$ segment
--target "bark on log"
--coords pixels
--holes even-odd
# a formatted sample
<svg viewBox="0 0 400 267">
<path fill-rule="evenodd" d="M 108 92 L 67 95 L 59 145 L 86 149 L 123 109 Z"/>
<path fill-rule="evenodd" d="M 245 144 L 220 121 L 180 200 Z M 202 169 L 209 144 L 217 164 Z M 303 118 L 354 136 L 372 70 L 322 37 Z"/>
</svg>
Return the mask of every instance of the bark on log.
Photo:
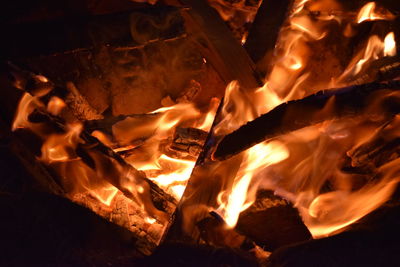
<svg viewBox="0 0 400 267">
<path fill-rule="evenodd" d="M 278 106 L 271 111 L 248 123 L 232 133 L 224 137 L 218 145 L 212 157 L 217 160 L 224 160 L 247 149 L 256 144 L 265 140 L 271 139 L 277 136 L 328 120 L 349 116 L 355 116 L 367 111 L 368 105 L 372 102 L 379 92 L 396 91 L 400 89 L 400 81 L 393 81 L 384 83 L 372 83 L 331 90 L 321 91 L 315 94 L 299 100 L 295 100 L 284 103 Z M 385 112 L 392 115 L 400 112 L 399 99 L 394 96 L 382 103 L 374 110 L 372 110 L 373 114 L 382 114 L 379 112 Z"/>
</svg>

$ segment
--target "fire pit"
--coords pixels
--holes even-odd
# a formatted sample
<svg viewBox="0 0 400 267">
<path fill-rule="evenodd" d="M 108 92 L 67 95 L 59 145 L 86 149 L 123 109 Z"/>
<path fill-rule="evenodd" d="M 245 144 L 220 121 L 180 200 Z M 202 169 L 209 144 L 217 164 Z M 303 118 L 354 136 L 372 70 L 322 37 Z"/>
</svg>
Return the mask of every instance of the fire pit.
<svg viewBox="0 0 400 267">
<path fill-rule="evenodd" d="M 80 4 L 65 0 L 62 6 L 53 6 L 44 1 L 29 5 L 22 1 L 8 5 L 3 27 L 5 34 L 0 82 L 2 87 L 1 111 L 3 185 L 1 190 L 4 240 L 0 242 L 4 255 L 0 262 L 6 264 L 144 265 L 201 266 L 301 266 L 306 265 L 331 266 L 357 264 L 376 266 L 393 264 L 400 247 L 395 242 L 397 237 L 399 164 L 398 141 L 400 102 L 400 62 L 398 57 L 399 9 L 392 1 L 367 2 L 330 0 L 240 1 L 223 0 L 89 1 Z"/>
</svg>

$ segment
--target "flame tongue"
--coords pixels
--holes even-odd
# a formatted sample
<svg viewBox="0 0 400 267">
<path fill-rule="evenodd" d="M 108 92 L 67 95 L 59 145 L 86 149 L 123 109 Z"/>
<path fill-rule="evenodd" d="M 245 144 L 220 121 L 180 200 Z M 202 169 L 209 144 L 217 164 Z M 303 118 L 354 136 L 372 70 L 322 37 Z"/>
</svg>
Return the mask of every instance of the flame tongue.
<svg viewBox="0 0 400 267">
<path fill-rule="evenodd" d="M 245 159 L 243 160 L 235 179 L 234 183 L 230 192 L 220 192 L 219 199 L 220 206 L 217 211 L 225 221 L 228 227 L 232 228 L 236 225 L 240 212 L 248 208 L 255 200 L 255 196 L 257 188 L 257 184 L 251 185 L 252 179 L 262 170 L 270 165 L 280 162 L 288 157 L 288 153 L 284 145 L 278 142 L 272 142 L 268 143 L 262 143 L 254 146 L 245 152 Z"/>
<path fill-rule="evenodd" d="M 357 16 L 357 23 L 360 23 L 364 21 L 383 20 L 390 20 L 394 19 L 394 15 L 390 13 L 390 12 L 386 10 L 381 8 L 382 9 L 377 10 L 375 2 L 370 2 L 366 4 L 360 9 L 360 10 Z"/>
<path fill-rule="evenodd" d="M 242 153 L 234 160 L 217 163 L 211 169 L 204 170 L 203 176 L 218 177 L 223 176 L 216 207 L 201 207 L 200 213 L 214 208 L 231 228 L 235 226 L 240 213 L 253 203 L 257 189 L 261 187 L 273 190 L 294 203 L 299 210 L 305 223 L 316 238 L 337 232 L 378 207 L 388 199 L 397 185 L 399 177 L 398 160 L 388 156 L 387 162 L 360 163 L 374 153 L 363 155 L 363 145 L 379 143 L 376 139 L 388 142 L 398 135 L 399 119 L 395 117 L 389 127 L 383 115 L 374 117 L 362 116 L 334 121 L 328 121 L 286 135 L 269 142 L 259 144 Z M 375 60 L 396 55 L 396 45 L 394 33 L 390 32 L 385 37 L 377 34 L 370 36 L 361 49 L 345 64 L 336 59 L 336 55 L 315 55 L 314 49 L 322 44 L 328 45 L 338 35 L 330 36 L 329 28 L 340 28 L 343 33 L 342 39 L 349 43 L 355 26 L 366 21 L 395 19 L 393 14 L 371 2 L 361 7 L 354 22 L 344 19 L 355 15 L 345 16 L 340 4 L 332 0 L 318 1 L 298 0 L 277 44 L 276 59 L 263 87 L 251 92 L 241 90 L 238 82 L 232 81 L 227 88 L 220 122 L 213 130 L 216 136 L 226 135 L 244 124 L 269 111 L 283 102 L 304 97 L 322 89 L 350 85 Z M 47 110 L 50 114 L 59 115 L 66 105 L 60 98 L 52 98 L 46 107 L 35 97 L 25 94 L 21 100 L 12 128 L 29 128 L 44 140 L 41 159 L 59 172 L 70 194 L 89 192 L 105 205 L 110 205 L 119 190 L 137 201 L 150 217 L 146 217 L 147 224 L 164 218 L 151 204 L 148 181 L 143 180 L 143 174 L 130 167 L 122 166 L 110 157 L 101 155 L 81 140 L 82 125 L 71 122 L 63 134 L 45 132 L 41 124 L 29 122 L 28 117 L 35 109 Z M 125 160 L 169 192 L 180 198 L 195 163 L 193 158 L 168 154 L 166 147 L 177 127 L 188 127 L 209 130 L 219 102 L 213 100 L 207 113 L 201 113 L 193 103 L 183 103 L 161 108 L 147 114 L 129 117 L 113 125 L 110 135 L 97 131 L 92 134 L 113 148 L 115 153 L 123 153 Z M 364 165 L 369 175 L 346 172 L 344 166 L 346 160 Z M 387 99 L 399 99 L 398 94 L 385 93 L 382 98 L 377 98 L 378 105 L 384 105 Z M 227 182 L 233 170 L 237 170 L 236 176 Z M 325 66 L 328 61 L 336 68 L 331 70 Z M 312 16 L 321 11 L 327 16 Z M 326 112 L 330 106 L 326 106 L 321 112 Z M 342 14 L 344 18 L 339 18 L 336 14 Z"/>
<path fill-rule="evenodd" d="M 273 142 L 260 144 L 240 154 L 242 162 L 235 178 L 218 196 L 219 206 L 216 210 L 226 222 L 229 227 L 234 227 L 241 212 L 252 204 L 256 190 L 260 187 L 272 190 L 294 203 L 314 237 L 323 237 L 339 231 L 372 211 L 389 199 L 398 182 L 398 173 L 397 160 L 381 165 L 368 166 L 370 173 L 362 175 L 355 173 L 347 173 L 342 170 L 346 155 L 375 138 L 377 133 L 388 119 L 383 116 L 360 116 L 356 118 L 329 121 L 288 134 L 277 139 Z M 321 88 L 341 87 L 350 85 L 374 61 L 381 58 L 396 55 L 396 45 L 393 31 L 384 36 L 372 35 L 350 61 L 347 68 L 335 75 L 329 72 L 329 79 L 318 78 L 318 73 L 308 73 L 312 64 L 312 44 L 324 41 L 330 35 L 327 25 L 331 23 L 348 23 L 343 33 L 346 39 L 350 35 L 348 29 L 360 22 L 378 20 L 390 20 L 395 17 L 387 10 L 378 7 L 372 1 L 361 8 L 355 21 L 347 21 L 355 14 L 346 14 L 335 1 L 313 1 L 302 0 L 295 3 L 293 12 L 286 28 L 282 30 L 276 53 L 278 57 L 264 86 L 253 92 L 242 92 L 237 83 L 231 83 L 227 88 L 223 110 L 222 120 L 214 129 L 215 135 L 226 135 L 259 115 L 267 112 L 282 102 L 309 95 Z M 369 106 L 369 111 L 385 104 L 383 99 L 397 99 L 399 94 L 386 92 Z M 385 136 L 396 136 L 397 120 L 393 121 L 391 130 L 385 130 Z M 309 15 L 319 11 L 332 15 L 310 18 Z M 327 112 L 330 106 L 326 106 L 321 112 Z M 227 160 L 228 164 L 237 160 Z"/>
</svg>

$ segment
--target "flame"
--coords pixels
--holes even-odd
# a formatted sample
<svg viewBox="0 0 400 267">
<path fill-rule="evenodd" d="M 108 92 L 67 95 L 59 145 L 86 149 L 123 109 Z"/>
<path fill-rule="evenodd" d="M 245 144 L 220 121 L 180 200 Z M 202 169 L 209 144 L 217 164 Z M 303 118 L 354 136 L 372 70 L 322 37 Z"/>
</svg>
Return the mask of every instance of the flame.
<svg viewBox="0 0 400 267">
<path fill-rule="evenodd" d="M 29 127 L 31 124 L 28 119 L 28 117 L 38 105 L 38 101 L 37 98 L 27 93 L 25 93 L 22 97 L 18 105 L 16 113 L 14 119 L 12 127 L 13 132 L 14 131 L 19 128 L 22 128 Z"/>
<path fill-rule="evenodd" d="M 60 98 L 55 96 L 53 96 L 49 101 L 47 107 L 48 112 L 49 112 L 53 115 L 59 115 L 61 112 L 66 106 L 65 102 Z"/>
<path fill-rule="evenodd" d="M 384 9 L 380 10 L 380 12 L 376 10 L 376 3 L 374 2 L 370 2 L 366 4 L 360 9 L 360 10 L 357 16 L 357 23 L 360 23 L 364 21 L 385 20 L 390 20 L 394 19 L 394 16 L 388 11 Z"/>
<path fill-rule="evenodd" d="M 91 195 L 93 196 L 97 199 L 103 204 L 107 206 L 110 206 L 113 200 L 117 194 L 119 190 L 115 187 L 111 185 L 110 185 L 97 189 L 93 189 L 87 188 Z"/>
<path fill-rule="evenodd" d="M 180 199 L 183 193 L 185 185 L 191 174 L 191 172 L 195 164 L 195 160 L 189 160 L 175 159 L 163 154 L 159 157 L 159 159 L 154 163 L 160 170 L 163 165 L 165 169 L 171 169 L 171 171 L 154 177 L 148 174 L 148 178 L 152 180 L 170 192 L 178 199 Z M 146 168 L 150 168 L 154 169 L 154 166 L 146 166 L 141 168 L 141 170 L 145 170 Z M 164 166 L 168 165 L 169 167 Z"/>
<path fill-rule="evenodd" d="M 346 83 L 357 75 L 360 74 L 365 67 L 374 60 L 376 60 L 384 56 L 396 56 L 396 45 L 393 32 L 389 32 L 386 36 L 382 41 L 377 35 L 372 35 L 368 40 L 366 47 L 358 52 L 358 53 L 352 60 L 346 69 L 333 86 L 343 85 L 343 83 Z"/>
<path fill-rule="evenodd" d="M 201 113 L 192 103 L 183 103 L 161 108 L 151 112 L 144 117 L 136 118 L 129 118 L 114 125 L 113 128 L 113 133 L 117 141 L 122 145 L 126 146 L 137 143 L 139 144 L 132 146 L 133 153 L 125 159 L 136 168 L 145 172 L 147 177 L 152 180 L 168 192 L 180 199 L 195 163 L 195 159 L 184 159 L 174 158 L 163 153 L 160 149 L 163 142 L 172 136 L 177 126 L 182 125 L 192 126 L 198 129 L 206 130 L 210 129 L 220 101 L 216 98 L 211 101 L 207 113 Z M 143 141 L 136 141 L 146 139 Z"/>
<path fill-rule="evenodd" d="M 43 144 L 41 149 L 42 153 L 41 160 L 50 163 L 57 162 L 61 161 L 61 162 L 69 160 L 74 159 L 74 157 L 70 151 L 74 151 L 77 145 L 81 141 L 79 136 L 82 130 L 82 124 L 77 123 L 68 125 L 67 133 L 61 134 L 55 134 L 51 135 L 47 138 Z"/>
<path fill-rule="evenodd" d="M 396 54 L 396 46 L 395 37 L 393 32 L 391 32 L 387 34 L 384 40 L 384 56 L 395 56 Z"/>
<path fill-rule="evenodd" d="M 219 194 L 218 199 L 220 206 L 217 211 L 225 221 L 228 227 L 232 228 L 236 225 L 240 212 L 248 208 L 255 200 L 255 195 L 256 191 L 253 189 L 253 194 L 248 194 L 250 185 L 253 178 L 261 170 L 273 164 L 280 162 L 288 157 L 288 152 L 285 146 L 278 142 L 272 142 L 268 143 L 262 143 L 254 146 L 247 151 L 244 159 L 238 172 L 231 190 L 227 196 L 226 196 L 228 192 L 224 191 Z"/>
<path fill-rule="evenodd" d="M 380 206 L 389 199 L 399 181 L 398 159 L 376 169 L 377 176 L 375 180 L 362 183 L 358 180 L 357 175 L 344 173 L 339 167 L 343 160 L 343 156 L 371 141 L 384 121 L 366 116 L 360 118 L 326 122 L 281 137 L 272 142 L 257 145 L 237 156 L 243 158 L 239 169 L 231 185 L 226 186 L 218 195 L 217 200 L 219 205 L 216 210 L 230 228 L 234 227 L 241 212 L 253 203 L 255 193 L 260 186 L 269 189 L 294 203 L 313 236 L 319 238 L 342 231 L 348 226 Z M 355 55 L 340 75 L 324 80 L 316 80 L 311 73 L 307 73 L 312 54 L 310 43 L 320 42 L 329 35 L 326 26 L 329 21 L 343 22 L 336 15 L 319 17 L 311 19 L 308 12 L 303 12 L 310 8 L 318 10 L 319 6 L 327 9 L 320 12 L 333 12 L 320 1 L 320 5 L 305 1 L 296 1 L 293 12 L 286 28 L 282 30 L 277 49 L 277 59 L 263 87 L 250 92 L 243 92 L 236 82 L 230 83 L 227 88 L 222 113 L 222 119 L 214 129 L 215 135 L 225 135 L 235 130 L 240 126 L 286 101 L 306 96 L 315 92 L 303 86 L 308 82 L 311 89 L 350 85 L 363 72 L 370 63 L 385 56 L 396 56 L 396 45 L 393 31 L 384 38 L 373 34 Z M 357 23 L 367 20 L 392 19 L 391 13 L 382 9 L 377 10 L 374 3 L 369 3 L 360 10 Z M 371 110 L 377 107 L 386 99 L 390 97 L 399 98 L 398 94 L 382 94 L 370 106 Z M 332 1 L 328 1 L 339 15 L 341 6 Z M 237 161 L 227 161 L 218 164 L 232 164 Z M 347 31 L 342 31 L 346 38 L 350 36 Z M 235 166 L 224 166 L 227 170 Z"/>
<path fill-rule="evenodd" d="M 398 159 L 373 167 L 374 176 L 366 178 L 343 170 L 343 158 L 348 159 L 352 165 L 365 164 L 364 146 L 383 136 L 389 141 L 398 135 L 399 116 L 387 125 L 387 118 L 361 116 L 321 123 L 257 145 L 243 152 L 232 161 L 218 162 L 211 168 L 202 170 L 202 175 L 212 177 L 217 171 L 218 177 L 223 176 L 216 203 L 213 207 L 201 207 L 201 212 L 215 209 L 230 228 L 234 227 L 241 212 L 253 204 L 258 187 L 265 187 L 293 202 L 313 236 L 317 238 L 337 233 L 375 209 L 389 199 L 399 180 Z M 237 82 L 233 81 L 227 86 L 220 120 L 213 130 L 214 136 L 222 136 L 230 133 L 244 124 L 269 111 L 281 103 L 309 95 L 322 88 L 352 84 L 374 60 L 396 55 L 395 33 L 391 32 L 385 36 L 371 35 L 349 61 L 336 73 L 329 73 L 329 77 L 320 76 L 322 63 L 315 68 L 314 46 L 332 41 L 329 28 L 341 27 L 344 40 L 349 40 L 356 25 L 365 21 L 394 19 L 393 14 L 371 2 L 363 6 L 354 21 L 354 14 L 347 16 L 338 3 L 332 0 L 320 1 L 297 0 L 273 54 L 275 59 L 263 86 L 252 91 L 242 90 Z M 85 142 L 80 138 L 82 124 L 69 122 L 64 132 L 44 132 L 38 124 L 29 122 L 29 116 L 36 108 L 56 116 L 62 116 L 65 104 L 61 99 L 53 97 L 46 107 L 35 97 L 25 94 L 19 103 L 12 128 L 30 128 L 44 140 L 40 159 L 58 171 L 69 194 L 88 192 L 101 203 L 110 206 L 119 191 L 137 201 L 147 213 L 146 222 L 153 225 L 160 215 L 146 202 L 149 192 L 148 185 L 140 179 L 136 170 L 124 168 L 111 158 L 101 155 L 91 148 L 83 146 Z M 111 134 L 95 131 L 91 134 L 124 157 L 126 161 L 180 200 L 195 164 L 195 159 L 189 155 L 177 155 L 168 150 L 168 144 L 171 140 L 177 127 L 190 127 L 210 131 L 220 101 L 214 98 L 205 112 L 191 103 L 180 103 L 152 111 L 147 114 L 133 115 L 113 125 Z M 371 109 L 384 104 L 388 98 L 399 98 L 398 94 L 376 95 Z M 225 7 L 218 10 L 226 20 L 231 19 L 234 13 Z M 89 164 L 77 154 L 80 147 L 93 162 Z M 243 10 L 248 21 L 255 11 Z M 236 7 L 243 9 L 245 1 L 238 1 Z M 236 174 L 233 180 L 224 179 L 232 173 Z M 224 5 L 223 1 L 212 1 L 218 6 Z M 334 61 L 334 55 L 327 55 L 328 60 Z M 329 15 L 314 16 L 318 12 Z"/>
</svg>

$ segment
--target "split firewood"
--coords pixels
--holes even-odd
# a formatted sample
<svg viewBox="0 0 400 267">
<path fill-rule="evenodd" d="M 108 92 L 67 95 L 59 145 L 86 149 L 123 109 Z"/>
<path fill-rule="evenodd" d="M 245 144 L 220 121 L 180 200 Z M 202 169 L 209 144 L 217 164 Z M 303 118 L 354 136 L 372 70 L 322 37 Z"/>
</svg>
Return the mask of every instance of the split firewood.
<svg viewBox="0 0 400 267">
<path fill-rule="evenodd" d="M 219 193 L 231 185 L 240 167 L 242 159 L 239 155 L 230 159 L 226 166 L 230 166 L 229 171 L 225 172 L 224 168 L 207 160 L 214 148 L 218 138 L 212 134 L 213 128 L 222 118 L 221 114 L 222 104 L 221 104 L 213 123 L 212 128 L 190 178 L 184 194 L 178 206 L 174 223 L 170 228 L 166 235 L 166 240 L 185 240 L 189 243 L 199 239 L 199 230 L 195 223 L 207 216 L 207 212 L 200 212 L 203 207 L 217 207 L 216 199 Z M 200 27 L 204 37 L 198 37 L 198 42 L 203 45 L 203 50 L 205 50 L 206 59 L 210 62 L 227 83 L 236 80 L 246 89 L 253 89 L 259 87 L 261 83 L 258 75 L 255 71 L 254 64 L 246 52 L 235 39 L 226 27 L 218 14 L 207 5 L 204 1 L 192 0 L 182 0 L 181 2 L 188 5 L 190 9 L 187 12 L 186 20 L 190 22 L 191 27 Z M 276 39 L 268 39 L 272 43 L 270 47 L 275 46 Z M 199 210 L 198 214 L 193 214 L 193 209 Z"/>
<path fill-rule="evenodd" d="M 353 84 L 362 84 L 369 83 L 375 81 L 385 81 L 393 79 L 397 77 L 400 72 L 400 56 L 395 56 L 393 57 L 384 57 L 380 59 L 373 61 L 365 71 L 357 77 L 355 77 Z M 349 82 L 351 81 L 346 81 Z"/>
<path fill-rule="evenodd" d="M 393 81 L 383 83 L 372 83 L 347 87 L 345 88 L 322 91 L 299 100 L 295 100 L 284 103 L 278 106 L 269 112 L 250 122 L 223 138 L 213 154 L 213 158 L 217 160 L 224 160 L 260 142 L 309 126 L 325 121 L 350 116 L 355 116 L 369 113 L 378 115 L 387 114 L 388 116 L 399 113 L 399 98 L 393 95 L 380 103 L 374 102 L 380 96 L 385 93 L 398 91 L 400 88 L 400 81 Z"/>
<path fill-rule="evenodd" d="M 370 139 L 369 141 L 363 143 L 359 146 L 357 146 L 348 151 L 342 164 L 341 169 L 343 172 L 357 175 L 361 178 L 364 178 L 365 182 L 380 178 L 380 173 L 379 168 L 399 158 L 400 156 L 400 139 L 397 135 L 396 130 L 399 126 L 400 121 L 397 115 L 394 118 L 378 128 L 374 135 Z"/>
<path fill-rule="evenodd" d="M 263 60 L 271 65 L 272 59 L 272 52 L 274 49 L 277 42 L 280 30 L 286 20 L 294 2 L 293 0 L 263 0 L 251 27 L 246 41 L 244 47 L 248 51 L 249 55 L 256 64 Z"/>
<path fill-rule="evenodd" d="M 194 42 L 203 55 L 206 59 L 222 77 L 226 84 L 233 80 L 238 80 L 241 85 L 245 88 L 256 88 L 262 85 L 252 61 L 246 52 L 237 40 L 233 36 L 229 29 L 216 11 L 204 0 L 167 0 L 164 2 L 174 4 L 178 2 L 187 8 L 182 11 L 188 33 L 192 36 Z"/>
</svg>

